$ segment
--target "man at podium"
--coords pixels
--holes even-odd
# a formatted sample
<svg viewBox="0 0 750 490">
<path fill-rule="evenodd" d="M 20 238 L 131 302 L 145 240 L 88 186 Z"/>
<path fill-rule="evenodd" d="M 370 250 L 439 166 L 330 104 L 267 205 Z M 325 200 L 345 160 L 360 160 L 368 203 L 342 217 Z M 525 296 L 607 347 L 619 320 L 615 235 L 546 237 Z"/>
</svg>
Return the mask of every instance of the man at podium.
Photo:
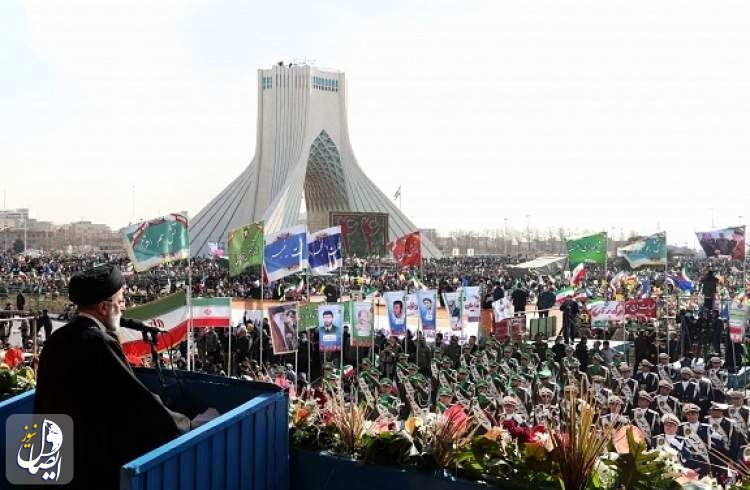
<svg viewBox="0 0 750 490">
<path fill-rule="evenodd" d="M 124 309 L 123 278 L 118 268 L 109 264 L 90 269 L 72 276 L 69 286 L 70 300 L 78 305 L 79 315 L 67 324 L 55 331 L 45 343 L 40 359 L 34 406 L 34 413 L 68 414 L 74 422 L 74 460 L 72 489 L 99 489 L 118 488 L 120 469 L 122 465 L 188 431 L 190 427 L 189 418 L 171 411 L 136 378 L 126 359 L 117 336 L 121 315 Z"/>
</svg>

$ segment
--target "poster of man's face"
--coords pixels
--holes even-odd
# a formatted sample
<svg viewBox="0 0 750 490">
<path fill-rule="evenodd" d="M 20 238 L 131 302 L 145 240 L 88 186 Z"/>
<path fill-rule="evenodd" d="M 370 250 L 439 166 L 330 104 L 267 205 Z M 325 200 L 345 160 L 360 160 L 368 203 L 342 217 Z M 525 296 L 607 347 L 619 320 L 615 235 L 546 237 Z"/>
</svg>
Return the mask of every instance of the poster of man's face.
<svg viewBox="0 0 750 490">
<path fill-rule="evenodd" d="M 271 333 L 273 349 L 276 355 L 294 352 L 297 348 L 298 333 L 297 318 L 297 308 L 295 303 L 273 306 L 268 311 L 271 324 Z"/>
<path fill-rule="evenodd" d="M 371 344 L 371 339 L 373 332 L 373 324 L 372 305 L 367 302 L 358 302 L 354 304 L 355 319 L 353 322 L 353 328 L 352 337 L 353 345 L 363 346 L 367 346 Z"/>
<path fill-rule="evenodd" d="M 340 349 L 343 327 L 343 306 L 338 304 L 327 304 L 318 306 L 318 316 L 320 351 L 335 351 Z"/>
</svg>

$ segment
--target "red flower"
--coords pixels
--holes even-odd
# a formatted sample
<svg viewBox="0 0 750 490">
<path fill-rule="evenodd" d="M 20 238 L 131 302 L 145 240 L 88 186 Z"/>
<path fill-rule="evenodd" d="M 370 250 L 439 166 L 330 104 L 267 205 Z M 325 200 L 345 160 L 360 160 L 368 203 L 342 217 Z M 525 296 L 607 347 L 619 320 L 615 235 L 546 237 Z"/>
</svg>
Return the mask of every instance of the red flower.
<svg viewBox="0 0 750 490">
<path fill-rule="evenodd" d="M 8 350 L 5 355 L 5 362 L 10 369 L 15 368 L 23 364 L 23 351 L 19 348 L 15 347 Z"/>
</svg>

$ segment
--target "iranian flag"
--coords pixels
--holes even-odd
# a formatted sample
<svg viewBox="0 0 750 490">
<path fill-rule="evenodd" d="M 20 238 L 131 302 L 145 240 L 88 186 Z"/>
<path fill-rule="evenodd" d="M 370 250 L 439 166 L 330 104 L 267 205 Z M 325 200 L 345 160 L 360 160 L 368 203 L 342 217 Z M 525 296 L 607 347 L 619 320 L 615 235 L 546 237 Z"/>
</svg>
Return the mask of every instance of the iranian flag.
<svg viewBox="0 0 750 490">
<path fill-rule="evenodd" d="M 157 350 L 162 351 L 179 345 L 187 337 L 188 317 L 185 293 L 179 293 L 145 304 L 130 308 L 124 312 L 123 317 L 129 319 L 138 320 L 148 325 L 169 331 L 169 333 L 158 335 Z M 118 334 L 126 356 L 139 357 L 150 355 L 150 345 L 142 341 L 142 334 L 137 331 L 120 328 Z"/>
<path fill-rule="evenodd" d="M 560 305 L 564 302 L 567 297 L 574 294 L 574 289 L 570 287 L 566 287 L 566 288 L 559 289 L 556 293 L 556 304 Z"/>
<path fill-rule="evenodd" d="M 581 262 L 574 268 L 571 274 L 571 278 L 570 280 L 571 284 L 578 286 L 583 280 L 586 275 L 585 263 Z"/>
<path fill-rule="evenodd" d="M 229 327 L 231 324 L 231 298 L 227 297 L 192 298 L 193 328 L 206 327 Z"/>
</svg>

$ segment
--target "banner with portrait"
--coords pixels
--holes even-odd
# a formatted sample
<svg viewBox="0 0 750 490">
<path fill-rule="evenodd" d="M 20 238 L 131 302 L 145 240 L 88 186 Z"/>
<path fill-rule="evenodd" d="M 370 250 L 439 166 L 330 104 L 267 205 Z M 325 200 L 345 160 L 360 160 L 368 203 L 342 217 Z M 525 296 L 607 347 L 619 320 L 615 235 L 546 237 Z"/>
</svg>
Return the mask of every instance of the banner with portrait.
<svg viewBox="0 0 750 490">
<path fill-rule="evenodd" d="M 412 293 L 410 294 L 406 294 L 404 298 L 406 311 L 406 317 L 415 317 L 419 315 L 417 300 L 417 293 Z"/>
<path fill-rule="evenodd" d="M 273 306 L 268 308 L 268 314 L 273 351 L 275 355 L 291 353 L 297 351 L 298 341 L 298 324 L 297 303 L 288 303 Z"/>
<path fill-rule="evenodd" d="M 745 254 L 745 225 L 734 227 L 710 231 L 696 232 L 697 238 L 707 257 L 730 257 L 737 260 L 744 260 Z"/>
<path fill-rule="evenodd" d="M 406 325 L 406 314 L 404 301 L 405 291 L 393 291 L 384 293 L 383 296 L 386 306 L 388 319 L 389 323 L 390 335 L 396 335 L 401 336 L 405 335 Z"/>
<path fill-rule="evenodd" d="M 731 341 L 735 343 L 740 343 L 744 340 L 745 330 L 748 319 L 748 305 L 746 302 L 732 301 L 729 311 L 729 326 L 728 328 Z"/>
<path fill-rule="evenodd" d="M 480 288 L 477 286 L 470 286 L 463 288 L 465 299 L 463 305 L 464 320 L 469 323 L 479 323 L 481 316 L 481 309 Z"/>
<path fill-rule="evenodd" d="M 427 290 L 417 292 L 417 298 L 419 310 L 419 314 L 422 330 L 424 333 L 426 339 L 434 339 L 436 333 L 437 319 L 437 290 Z"/>
<path fill-rule="evenodd" d="M 338 351 L 341 349 L 343 328 L 343 321 L 344 313 L 342 304 L 323 304 L 318 306 L 318 327 L 320 352 L 325 352 Z"/>
<path fill-rule="evenodd" d="M 456 332 L 462 332 L 462 291 L 457 292 L 449 292 L 443 293 L 443 298 L 449 318 L 449 323 L 451 331 Z"/>
<path fill-rule="evenodd" d="M 374 318 L 372 302 L 351 302 L 353 313 L 353 320 L 351 324 L 351 344 L 355 347 L 370 347 L 372 344 L 374 324 Z"/>
</svg>

